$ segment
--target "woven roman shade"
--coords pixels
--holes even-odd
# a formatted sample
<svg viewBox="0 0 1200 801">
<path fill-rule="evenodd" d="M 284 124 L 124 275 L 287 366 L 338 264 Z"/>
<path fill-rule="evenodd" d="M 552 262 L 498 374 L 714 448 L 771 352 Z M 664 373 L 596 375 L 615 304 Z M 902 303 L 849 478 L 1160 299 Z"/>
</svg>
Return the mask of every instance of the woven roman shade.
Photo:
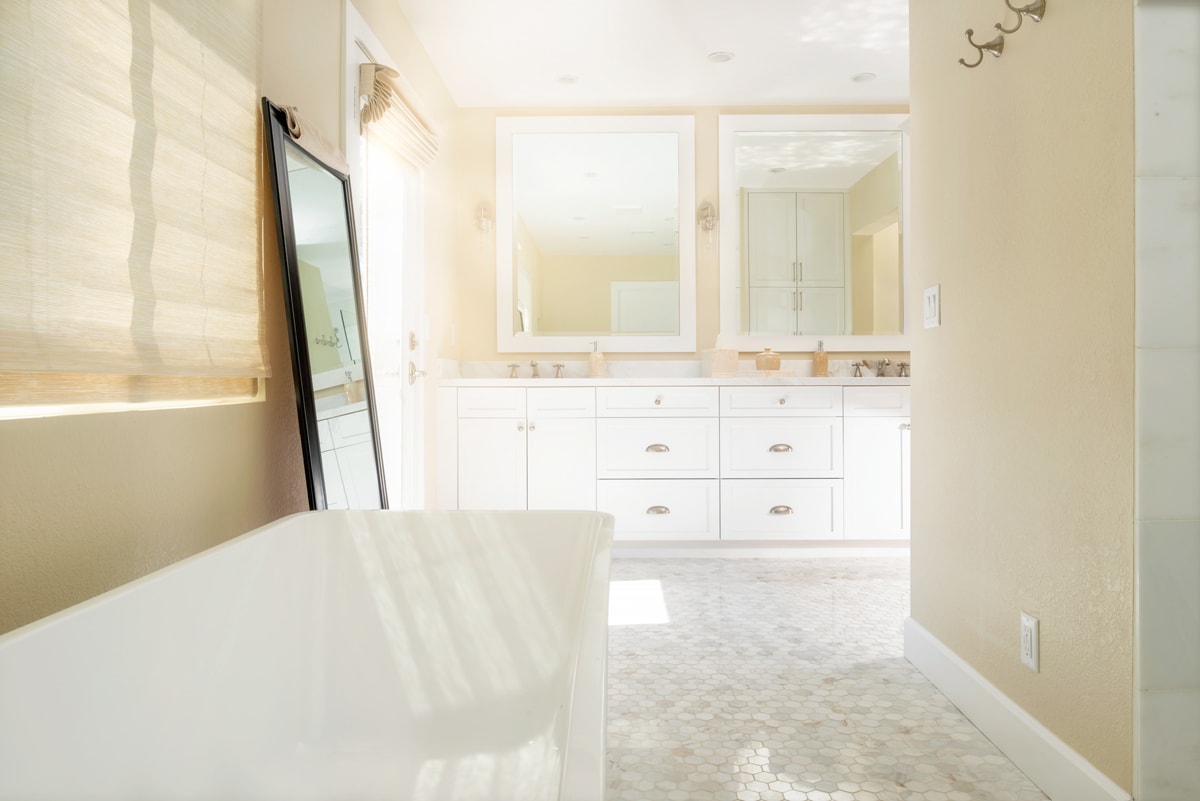
<svg viewBox="0 0 1200 801">
<path fill-rule="evenodd" d="M 262 307 L 258 75 L 261 0 L 72 0 L 4 0 L 0 5 L 0 404 L 79 401 L 225 397 L 256 392 L 257 379 L 268 374 Z"/>
<path fill-rule="evenodd" d="M 360 65 L 359 76 L 359 90 L 363 97 L 363 105 L 360 116 L 360 128 L 364 131 L 369 129 L 372 136 L 377 137 L 414 166 L 420 168 L 428 165 L 437 154 L 438 145 L 435 134 L 404 96 L 397 84 L 399 72 L 382 64 L 368 62 Z"/>
</svg>

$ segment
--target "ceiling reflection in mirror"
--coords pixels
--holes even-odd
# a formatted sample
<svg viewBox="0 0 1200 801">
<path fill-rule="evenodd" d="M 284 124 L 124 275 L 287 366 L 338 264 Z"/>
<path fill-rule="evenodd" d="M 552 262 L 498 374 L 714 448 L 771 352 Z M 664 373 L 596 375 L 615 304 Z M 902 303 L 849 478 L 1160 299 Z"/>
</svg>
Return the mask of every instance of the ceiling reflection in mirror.
<svg viewBox="0 0 1200 801">
<path fill-rule="evenodd" d="M 788 336 L 895 335 L 903 333 L 901 234 L 902 184 L 900 158 L 901 139 L 898 131 L 742 131 L 735 132 L 732 145 L 740 215 L 740 254 L 737 286 L 739 334 Z"/>
<path fill-rule="evenodd" d="M 516 336 L 678 335 L 680 331 L 679 302 L 680 253 L 679 242 L 679 135 L 675 132 L 542 132 L 512 134 L 512 333 Z"/>
</svg>

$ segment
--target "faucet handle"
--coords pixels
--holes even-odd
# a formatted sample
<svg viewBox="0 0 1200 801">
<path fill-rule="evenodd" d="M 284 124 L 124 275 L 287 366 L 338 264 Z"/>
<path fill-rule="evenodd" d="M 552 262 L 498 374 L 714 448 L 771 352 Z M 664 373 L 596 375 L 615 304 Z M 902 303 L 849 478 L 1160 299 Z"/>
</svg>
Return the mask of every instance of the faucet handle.
<svg viewBox="0 0 1200 801">
<path fill-rule="evenodd" d="M 563 378 L 563 371 L 565 365 L 562 363 L 554 363 L 553 366 L 555 371 L 554 376 L 556 378 Z"/>
<path fill-rule="evenodd" d="M 909 373 L 910 363 L 906 361 L 902 361 L 898 363 L 899 372 L 898 375 L 900 377 L 909 377 Z"/>
<path fill-rule="evenodd" d="M 539 378 L 538 367 L 538 363 L 535 361 L 531 361 L 530 364 L 532 371 L 531 378 Z"/>
<path fill-rule="evenodd" d="M 853 377 L 862 377 L 862 367 L 869 365 L 864 361 L 856 361 L 851 364 L 854 368 Z"/>
<path fill-rule="evenodd" d="M 516 363 L 510 363 L 507 365 L 510 371 L 510 372 L 508 377 L 513 379 L 517 378 L 517 370 L 519 365 Z"/>
</svg>

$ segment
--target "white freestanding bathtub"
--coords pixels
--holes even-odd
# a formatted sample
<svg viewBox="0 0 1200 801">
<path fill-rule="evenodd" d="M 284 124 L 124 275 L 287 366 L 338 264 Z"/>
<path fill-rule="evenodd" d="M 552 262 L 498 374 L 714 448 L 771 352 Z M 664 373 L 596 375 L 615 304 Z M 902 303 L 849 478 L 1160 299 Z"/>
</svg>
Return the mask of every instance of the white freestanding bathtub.
<svg viewBox="0 0 1200 801">
<path fill-rule="evenodd" d="M 580 512 L 383 512 L 306 512 L 279 521 L 0 638 L 0 799 L 311 800 L 427 799 L 601 801 L 605 790 L 605 707 L 608 585 L 612 524 L 608 515 Z"/>
</svg>

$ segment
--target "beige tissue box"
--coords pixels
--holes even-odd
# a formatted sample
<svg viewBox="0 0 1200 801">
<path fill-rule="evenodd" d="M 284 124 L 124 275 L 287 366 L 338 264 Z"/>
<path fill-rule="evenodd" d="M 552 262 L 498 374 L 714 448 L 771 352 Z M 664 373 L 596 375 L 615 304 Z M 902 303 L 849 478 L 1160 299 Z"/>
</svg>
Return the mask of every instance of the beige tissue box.
<svg viewBox="0 0 1200 801">
<path fill-rule="evenodd" d="M 703 351 L 702 358 L 702 365 L 703 375 L 707 377 L 728 377 L 737 376 L 738 370 L 739 352 L 735 349 L 714 348 Z"/>
</svg>

